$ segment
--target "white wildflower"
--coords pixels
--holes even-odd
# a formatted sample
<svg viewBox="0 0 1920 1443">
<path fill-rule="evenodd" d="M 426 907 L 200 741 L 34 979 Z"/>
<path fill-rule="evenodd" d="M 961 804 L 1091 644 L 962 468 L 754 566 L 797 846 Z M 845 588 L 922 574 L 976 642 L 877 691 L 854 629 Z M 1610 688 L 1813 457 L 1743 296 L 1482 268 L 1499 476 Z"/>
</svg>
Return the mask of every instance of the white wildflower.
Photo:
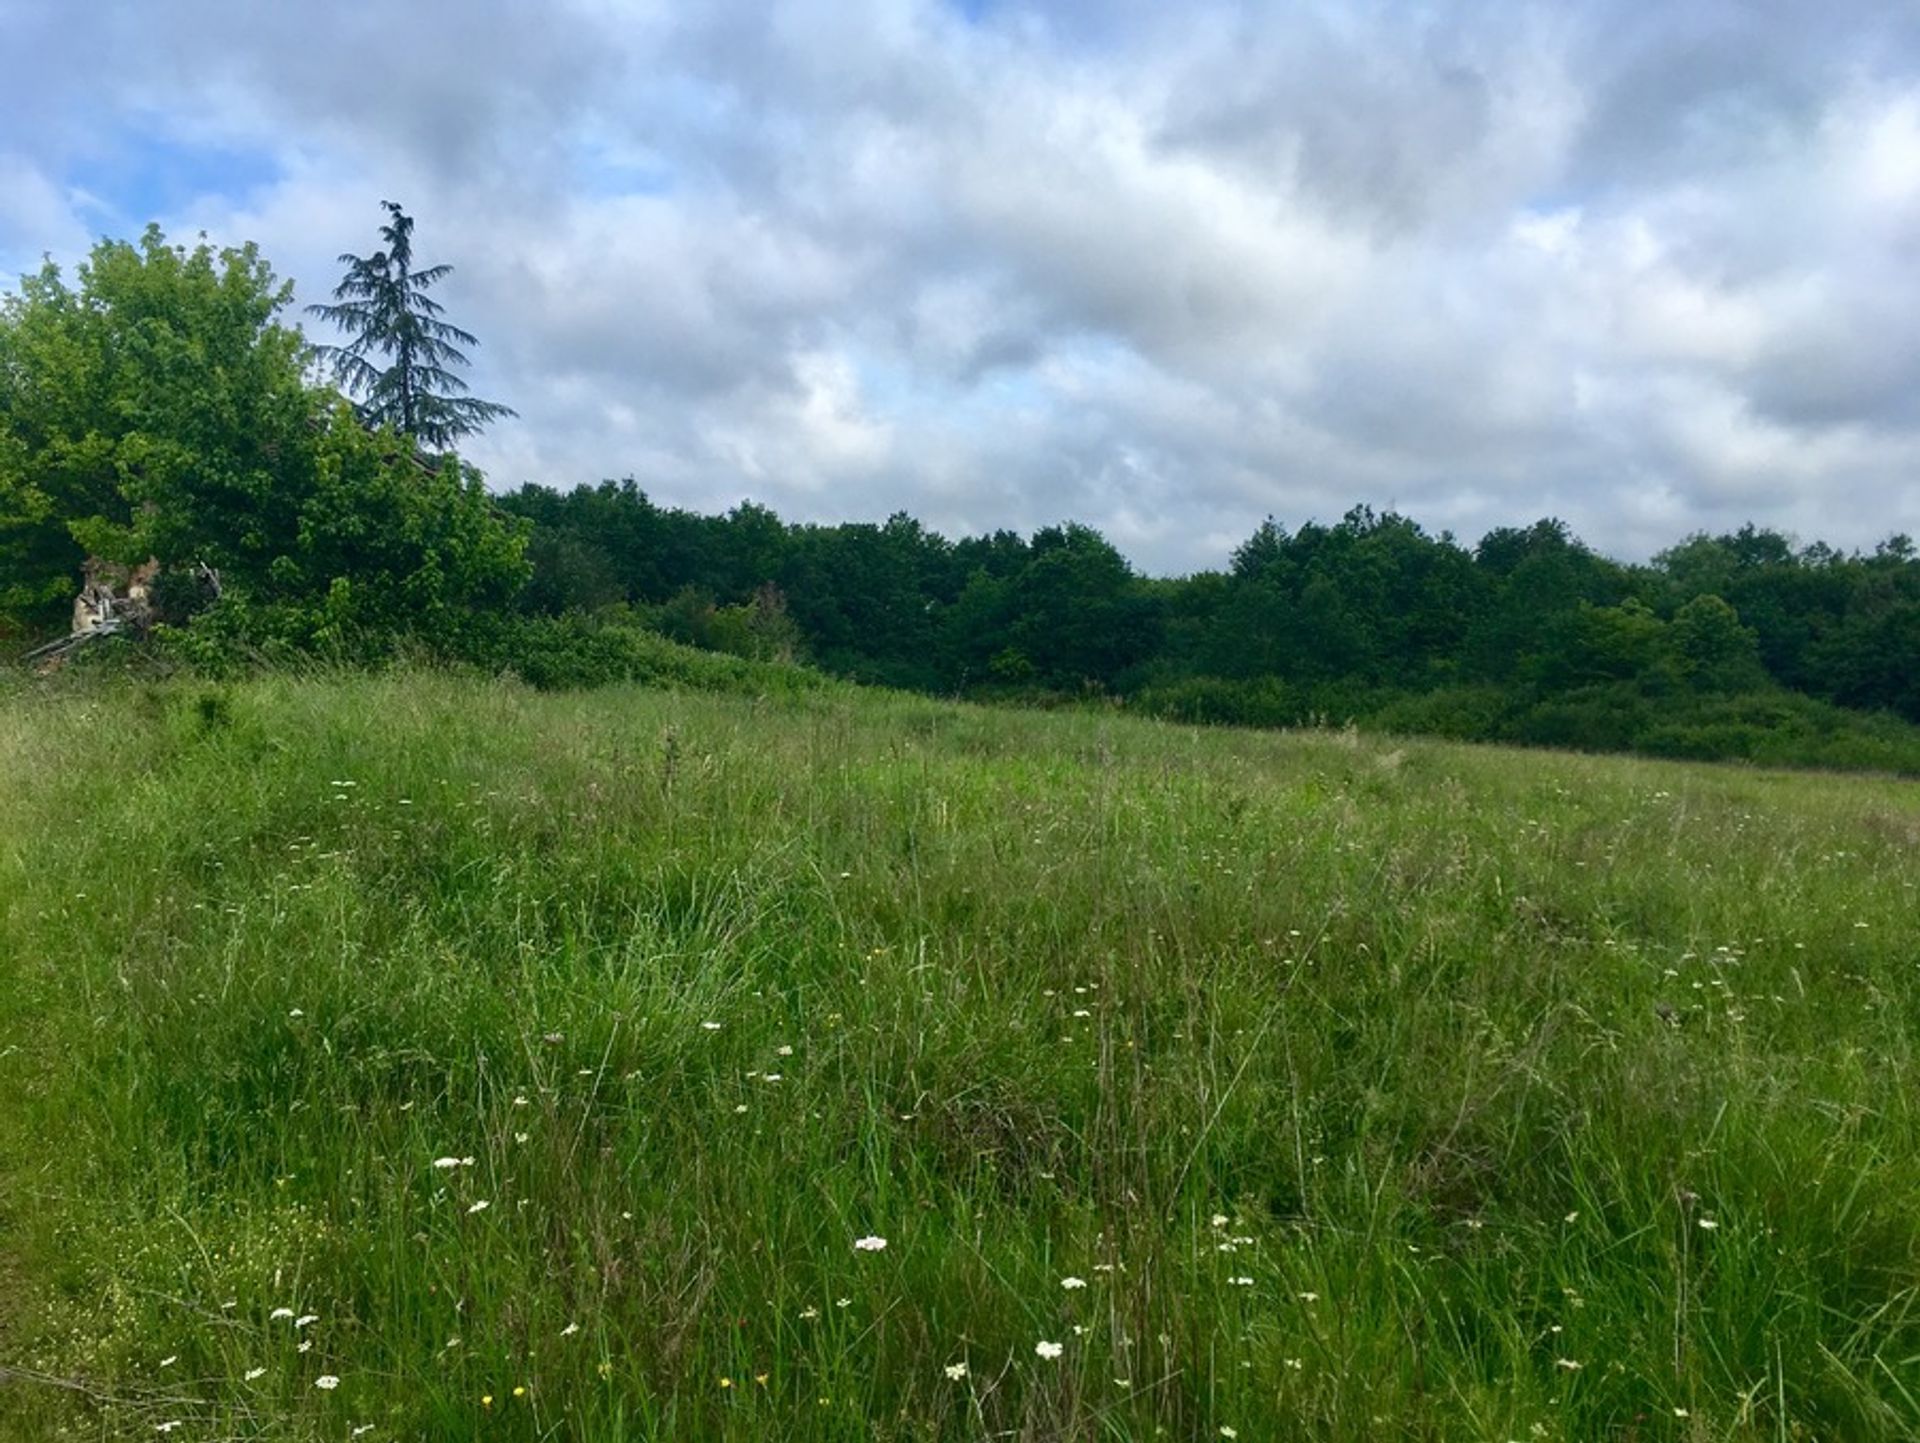
<svg viewBox="0 0 1920 1443">
<path fill-rule="evenodd" d="M 253 1381 L 265 1375 L 268 1370 L 262 1366 L 257 1366 L 246 1371 L 244 1375 L 244 1381 Z"/>
<path fill-rule="evenodd" d="M 485 1210 L 491 1205 L 489 1200 L 482 1199 L 476 1201 L 466 1210 L 469 1215 L 475 1214 Z"/>
<path fill-rule="evenodd" d="M 1041 1359 L 1056 1360 L 1062 1356 L 1064 1349 L 1062 1343 L 1043 1340 L 1036 1343 L 1034 1351 Z"/>
<path fill-rule="evenodd" d="M 856 1251 L 877 1252 L 885 1249 L 888 1245 L 888 1240 L 882 1236 L 871 1235 L 856 1239 L 853 1246 Z"/>
<path fill-rule="evenodd" d="M 948 1379 L 956 1381 L 962 1380 L 968 1376 L 968 1365 L 964 1362 L 946 1365 L 944 1370 Z"/>
<path fill-rule="evenodd" d="M 1076 1276 L 1069 1276 L 1062 1279 L 1060 1286 L 1066 1290 L 1077 1290 L 1086 1288 L 1087 1284 L 1085 1280 Z"/>
<path fill-rule="evenodd" d="M 294 1315 L 293 1309 L 286 1307 L 274 1308 L 269 1316 L 270 1320 L 291 1319 Z"/>
<path fill-rule="evenodd" d="M 315 1379 L 314 1386 L 325 1391 L 331 1391 L 337 1388 L 340 1382 L 339 1376 L 331 1375 L 321 1375 Z"/>
</svg>

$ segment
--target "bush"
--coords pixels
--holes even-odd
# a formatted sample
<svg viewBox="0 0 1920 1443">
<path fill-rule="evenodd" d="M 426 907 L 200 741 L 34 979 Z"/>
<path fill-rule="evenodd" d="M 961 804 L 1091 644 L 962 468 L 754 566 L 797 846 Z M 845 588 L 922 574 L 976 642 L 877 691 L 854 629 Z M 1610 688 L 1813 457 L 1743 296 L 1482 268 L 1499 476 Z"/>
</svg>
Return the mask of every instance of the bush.
<svg viewBox="0 0 1920 1443">
<path fill-rule="evenodd" d="M 1501 739 L 1529 744 L 1592 751 L 1629 750 L 1655 719 L 1654 709 L 1638 689 L 1629 682 L 1582 687 L 1537 701 L 1511 718 L 1505 725 Z"/>
<path fill-rule="evenodd" d="M 1512 695 L 1495 686 L 1459 686 L 1397 696 L 1378 706 L 1366 719 L 1369 726 L 1389 733 L 1443 737 L 1456 740 L 1479 740 L 1499 735 L 1514 706 Z"/>
<path fill-rule="evenodd" d="M 1307 719 L 1311 711 L 1297 691 L 1275 676 L 1243 681 L 1211 677 L 1192 677 L 1145 687 L 1129 701 L 1133 709 L 1149 715 L 1193 724 L 1268 727 L 1293 726 Z"/>
<path fill-rule="evenodd" d="M 788 695 L 817 690 L 829 684 L 823 675 L 801 666 L 698 650 L 651 632 L 627 619 L 574 614 L 560 617 L 500 617 L 475 630 L 456 658 L 494 672 L 511 672 L 540 690 L 573 690 L 618 683 L 635 683 L 703 691 Z"/>
</svg>

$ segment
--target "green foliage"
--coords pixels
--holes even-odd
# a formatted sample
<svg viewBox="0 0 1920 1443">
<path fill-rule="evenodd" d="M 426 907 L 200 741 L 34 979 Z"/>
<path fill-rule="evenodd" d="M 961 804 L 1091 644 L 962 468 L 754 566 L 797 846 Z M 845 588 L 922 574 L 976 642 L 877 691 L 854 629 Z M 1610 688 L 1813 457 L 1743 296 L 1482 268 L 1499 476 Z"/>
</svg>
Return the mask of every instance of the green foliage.
<svg viewBox="0 0 1920 1443">
<path fill-rule="evenodd" d="M 1915 795 L 1885 781 L 1457 747 L 1349 732 L 1218 732 L 1087 711 L 1020 714 L 842 687 L 724 697 L 647 686 L 567 695 L 407 669 L 390 675 L 12 688 L 0 702 L 0 982 L 0 1437 L 277 1439 L 693 1439 L 1332 1439 L 1909 1440 L 1920 1433 L 1920 1316 L 1907 1306 L 1920 1239 L 1920 1007 L 1913 986 Z M 745 676 L 755 667 L 627 631 L 607 644 Z M 1687 693 L 1703 722 L 1798 725 L 1728 697 Z M 574 622 L 530 619 L 549 656 Z"/>
<path fill-rule="evenodd" d="M 334 292 L 335 303 L 308 306 L 309 312 L 337 326 L 352 338 L 345 346 L 321 346 L 317 351 L 346 389 L 360 398 L 360 417 L 370 427 L 387 427 L 436 448 L 444 448 L 492 421 L 515 414 L 509 407 L 464 395 L 468 388 L 455 369 L 469 363 L 462 346 L 477 346 L 476 336 L 443 320 L 444 308 L 427 293 L 453 270 L 449 265 L 414 268 L 410 243 L 414 222 L 396 203 L 382 201 L 390 220 L 379 230 L 387 248 L 364 258 L 347 253 L 338 258 L 348 268 Z"/>
<path fill-rule="evenodd" d="M 1529 679 L 1550 690 L 1571 690 L 1597 683 L 1634 680 L 1650 673 L 1666 656 L 1669 628 L 1638 598 L 1630 597 L 1617 606 L 1597 606 L 1581 600 L 1543 629 L 1543 647 L 1530 658 Z"/>
<path fill-rule="evenodd" d="M 0 609 L 18 620 L 45 623 L 73 596 L 87 554 L 133 564 L 154 556 L 167 566 L 204 561 L 245 580 L 288 521 L 287 497 L 308 450 L 305 433 L 316 404 L 302 382 L 303 342 L 277 319 L 291 295 L 253 248 L 170 247 L 155 227 L 137 245 L 103 240 L 70 286 L 51 263 L 0 303 Z"/>
<path fill-rule="evenodd" d="M 1145 714 L 1194 724 L 1254 727 L 1288 727 L 1303 723 L 1311 717 L 1307 697 L 1275 676 L 1242 681 L 1201 675 L 1145 687 L 1130 700 L 1133 706 Z"/>
<path fill-rule="evenodd" d="M 657 507 L 628 481 L 564 494 L 527 486 L 506 502 L 535 525 L 533 546 L 554 565 L 527 590 L 526 604 L 552 613 L 625 601 L 667 635 L 707 648 L 760 656 L 745 625 L 758 588 L 777 586 L 793 629 L 781 643 L 838 675 L 918 689 L 1038 703 L 1104 694 L 1151 715 L 1243 725 L 1295 726 L 1316 718 L 1357 719 L 1395 731 L 1585 748 L 1647 747 L 1699 756 L 1825 759 L 1847 752 L 1792 726 L 1775 747 L 1758 747 L 1745 730 L 1697 722 L 1708 698 L 1747 698 L 1761 715 L 1789 690 L 1920 719 L 1920 562 L 1892 544 L 1870 558 L 1846 558 L 1816 545 L 1797 553 L 1770 532 L 1694 539 L 1639 570 L 1592 553 L 1558 520 L 1491 532 L 1472 552 L 1399 516 L 1358 507 L 1333 526 L 1309 524 L 1292 534 L 1269 520 L 1234 554 L 1230 571 L 1165 580 L 1139 578 L 1104 538 L 1084 527 L 1047 528 L 1028 540 L 1006 532 L 949 542 L 899 515 L 882 525 L 784 526 L 764 508 L 744 507 L 719 517 Z M 1860 752 L 1910 770 L 1920 738 L 1862 714 L 1844 714 L 1840 729 L 1878 738 Z"/>
<path fill-rule="evenodd" d="M 631 617 L 606 612 L 596 616 L 502 618 L 491 625 L 477 628 L 459 651 L 460 658 L 495 673 L 510 673 L 543 690 L 572 690 L 627 683 L 696 690 L 773 695 L 799 694 L 830 685 L 822 674 L 775 659 L 702 650 L 671 640 Z"/>
<path fill-rule="evenodd" d="M 1718 595 L 1707 593 L 1694 596 L 1678 609 L 1671 624 L 1671 644 L 1679 673 L 1691 686 L 1704 691 L 1731 692 L 1754 688 L 1765 682 L 1754 630 L 1741 624 L 1737 611 Z"/>
<path fill-rule="evenodd" d="M 1505 687 L 1483 684 L 1442 687 L 1427 691 L 1384 696 L 1363 712 L 1369 726 L 1388 733 L 1472 741 L 1513 737 L 1511 722 L 1526 703 Z M 1920 760 L 1920 749 L 1916 749 L 1916 760 Z"/>
<path fill-rule="evenodd" d="M 881 524 L 791 525 L 752 502 L 715 517 L 654 505 L 631 480 L 561 493 L 533 485 L 492 502 L 471 469 L 417 460 L 416 439 L 441 445 L 499 410 L 458 395 L 461 333 L 428 294 L 448 268 L 413 266 L 411 219 L 390 202 L 381 252 L 353 258 L 334 304 L 315 309 L 349 329 L 350 344 L 325 350 L 369 418 L 395 427 L 370 433 L 302 379 L 303 343 L 279 319 L 289 295 L 253 250 L 168 247 L 156 229 L 137 246 L 103 242 L 70 287 L 49 267 L 0 310 L 0 640 L 16 646 L 57 625 L 83 557 L 215 566 L 228 590 L 172 651 L 221 668 L 294 655 L 378 661 L 413 653 L 498 662 L 553 685 L 646 673 L 629 634 L 639 625 L 691 646 L 756 662 L 808 661 L 837 676 L 885 685 L 1047 704 L 1101 698 L 1182 720 L 1273 726 L 1358 718 L 1389 729 L 1580 748 L 1639 748 L 1692 757 L 1819 761 L 1854 755 L 1909 768 L 1914 737 L 1876 710 L 1920 723 L 1920 558 L 1907 537 L 1852 556 L 1754 529 L 1688 539 L 1639 568 L 1597 556 L 1556 519 L 1490 532 L 1473 550 L 1395 513 L 1356 507 L 1334 524 L 1261 525 L 1220 573 L 1146 579 L 1100 534 L 1080 524 L 947 540 L 900 513 Z M 531 648 L 503 640 L 526 618 L 570 619 Z M 166 614 L 176 621 L 201 609 L 202 596 L 174 596 Z"/>
<path fill-rule="evenodd" d="M 718 607 L 709 594 L 699 588 L 687 587 L 661 606 L 638 609 L 637 614 L 662 635 L 682 644 L 759 661 L 794 662 L 802 649 L 802 637 L 778 588 L 769 582 L 757 589 L 749 603 Z"/>
<path fill-rule="evenodd" d="M 1031 663 L 1039 680 L 1068 689 L 1108 683 L 1151 652 L 1154 642 L 1154 618 L 1126 560 L 1093 529 L 1072 523 L 1064 527 L 1043 529 L 1033 537 L 1031 561 L 1005 583 L 1011 645 Z"/>
<path fill-rule="evenodd" d="M 447 456 L 431 467 L 418 462 L 406 440 L 390 432 L 369 434 L 343 406 L 331 414 L 315 448 L 313 486 L 298 510 L 294 543 L 271 564 L 262 600 L 307 604 L 319 600 L 320 637 L 350 633 L 412 633 L 428 639 L 442 638 L 473 612 L 504 610 L 526 578 L 522 531 L 496 516 L 478 473 Z"/>
<path fill-rule="evenodd" d="M 425 465 L 404 438 L 366 430 L 341 403 L 304 383 L 302 339 L 277 320 L 291 296 L 253 249 L 175 248 L 151 227 L 139 246 L 102 241 L 70 287 L 53 266 L 25 280 L 0 315 L 0 608 L 25 630 L 49 624 L 77 588 L 80 563 L 89 554 L 129 563 L 157 557 L 177 591 L 190 564 L 204 562 L 219 570 L 227 595 L 205 618 L 204 656 L 231 642 L 258 650 L 291 647 L 334 654 L 385 654 L 402 639 L 448 648 L 475 614 L 507 609 L 525 579 L 523 526 L 497 515 L 476 473 L 451 459 Z"/>
<path fill-rule="evenodd" d="M 410 647 L 450 656 L 462 654 L 468 632 L 507 610 L 526 577 L 523 527 L 497 515 L 477 473 L 448 456 L 431 466 L 418 461 L 410 443 L 390 432 L 368 433 L 343 403 L 307 434 L 301 463 L 280 492 L 281 528 L 262 538 L 224 597 L 193 622 L 199 640 L 181 652 L 210 662 L 218 651 L 265 656 L 310 653 L 342 660 L 381 658 Z"/>
</svg>

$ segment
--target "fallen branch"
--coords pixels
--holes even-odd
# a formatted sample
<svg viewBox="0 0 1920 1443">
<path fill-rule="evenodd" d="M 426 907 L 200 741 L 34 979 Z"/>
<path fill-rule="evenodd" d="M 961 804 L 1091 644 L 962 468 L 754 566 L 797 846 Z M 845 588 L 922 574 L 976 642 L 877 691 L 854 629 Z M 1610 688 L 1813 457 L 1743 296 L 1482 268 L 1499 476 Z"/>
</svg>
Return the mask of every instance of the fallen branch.
<svg viewBox="0 0 1920 1443">
<path fill-rule="evenodd" d="M 71 634 L 56 639 L 23 654 L 20 659 L 24 663 L 43 659 L 56 660 L 85 645 L 95 641 L 124 634 L 124 626 L 116 619 L 104 622 L 86 631 Z"/>
</svg>

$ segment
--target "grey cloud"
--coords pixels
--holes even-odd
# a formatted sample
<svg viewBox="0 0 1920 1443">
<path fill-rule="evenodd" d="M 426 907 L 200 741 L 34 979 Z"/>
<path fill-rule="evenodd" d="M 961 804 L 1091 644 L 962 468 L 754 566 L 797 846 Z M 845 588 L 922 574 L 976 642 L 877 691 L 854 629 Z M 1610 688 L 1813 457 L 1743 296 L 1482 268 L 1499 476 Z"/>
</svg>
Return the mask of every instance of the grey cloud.
<svg viewBox="0 0 1920 1443">
<path fill-rule="evenodd" d="M 1641 555 L 1692 528 L 1755 520 L 1853 543 L 1920 521 L 1920 271 L 1920 33 L 1903 7 L 1801 0 L 1693 5 L 1472 3 L 1421 12 L 1386 0 L 1312 6 L 992 3 L 971 19 L 943 0 L 663 3 L 335 5 L 316 13 L 180 1 L 114 9 L 0 1 L 8 32 L 29 42 L 1 59 L 0 180 L 12 182 L 0 253 L 77 253 L 89 214 L 62 175 L 115 127 L 149 123 L 175 141 L 255 148 L 275 157 L 279 178 L 244 195 L 203 195 L 167 223 L 259 242 L 309 300 L 332 285 L 335 252 L 370 245 L 381 197 L 403 199 L 419 217 L 422 253 L 458 267 L 444 294 L 455 319 L 482 335 L 474 387 L 521 410 L 473 449 L 499 485 L 632 475 L 676 504 L 724 507 L 750 494 L 800 518 L 876 517 L 903 507 L 948 530 L 1086 519 L 1154 570 L 1214 564 L 1269 511 L 1291 525 L 1370 501 L 1467 534 L 1557 510 L 1598 545 Z"/>
</svg>

